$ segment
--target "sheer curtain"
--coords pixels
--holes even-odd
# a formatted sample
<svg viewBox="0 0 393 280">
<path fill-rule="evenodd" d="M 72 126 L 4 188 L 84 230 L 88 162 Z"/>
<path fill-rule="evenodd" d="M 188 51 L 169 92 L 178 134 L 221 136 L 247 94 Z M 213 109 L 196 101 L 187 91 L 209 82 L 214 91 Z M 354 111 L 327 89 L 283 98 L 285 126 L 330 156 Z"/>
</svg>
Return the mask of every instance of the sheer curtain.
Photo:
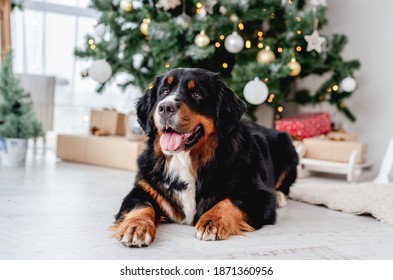
<svg viewBox="0 0 393 280">
<path fill-rule="evenodd" d="M 94 91 L 98 84 L 90 78 L 81 78 L 81 72 L 89 67 L 93 62 L 75 58 L 73 54 L 75 47 L 84 46 L 85 36 L 89 33 L 94 35 L 93 22 L 97 20 L 100 15 L 95 11 L 88 9 L 89 0 L 37 0 L 33 1 L 26 1 L 23 11 L 17 10 L 13 12 L 11 21 L 12 31 L 12 44 L 14 59 L 14 72 L 19 73 L 56 76 L 55 110 L 54 128 L 56 132 L 87 132 L 90 108 L 115 108 L 120 111 L 127 112 L 133 107 L 138 90 L 131 87 L 124 92 L 119 89 L 114 82 L 109 85 L 103 94 L 98 94 Z"/>
</svg>

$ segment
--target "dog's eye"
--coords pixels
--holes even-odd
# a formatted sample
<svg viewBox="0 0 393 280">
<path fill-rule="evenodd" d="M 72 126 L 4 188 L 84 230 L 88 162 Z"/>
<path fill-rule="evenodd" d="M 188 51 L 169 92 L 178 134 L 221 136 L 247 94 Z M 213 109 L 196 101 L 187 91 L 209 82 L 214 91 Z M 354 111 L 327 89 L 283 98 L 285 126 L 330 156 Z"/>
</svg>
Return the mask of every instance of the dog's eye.
<svg viewBox="0 0 393 280">
<path fill-rule="evenodd" d="M 195 90 L 192 94 L 192 97 L 197 100 L 203 99 L 202 98 L 202 94 L 200 92 L 196 91 Z"/>
<path fill-rule="evenodd" d="M 169 89 L 168 88 L 164 88 L 163 90 L 162 88 L 161 95 L 167 95 L 169 93 Z"/>
</svg>

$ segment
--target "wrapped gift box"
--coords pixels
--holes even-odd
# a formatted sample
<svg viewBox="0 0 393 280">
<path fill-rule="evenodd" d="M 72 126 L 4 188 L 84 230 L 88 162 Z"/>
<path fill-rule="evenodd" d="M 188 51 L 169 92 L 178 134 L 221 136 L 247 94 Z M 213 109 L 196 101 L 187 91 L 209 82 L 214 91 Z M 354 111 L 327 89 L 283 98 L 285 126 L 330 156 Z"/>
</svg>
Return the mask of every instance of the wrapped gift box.
<svg viewBox="0 0 393 280">
<path fill-rule="evenodd" d="M 329 113 L 304 113 L 280 119 L 275 121 L 275 129 L 281 131 L 287 131 L 293 138 L 301 140 L 305 138 L 308 138 L 327 133 L 331 131 L 331 121 Z"/>
<path fill-rule="evenodd" d="M 358 157 L 356 163 L 364 163 L 366 159 L 367 146 L 365 143 L 354 141 L 342 141 L 330 140 L 326 137 L 316 137 L 312 138 L 309 138 L 302 140 L 305 148 L 305 153 L 304 158 L 341 162 L 348 162 L 353 151 L 356 150 L 358 151 Z"/>
<path fill-rule="evenodd" d="M 327 139 L 331 140 L 342 141 L 355 141 L 357 140 L 357 136 L 354 134 L 343 131 L 331 131 L 326 135 Z"/>
<path fill-rule="evenodd" d="M 145 147 L 145 141 L 128 141 L 125 137 L 117 136 L 111 136 L 103 137 L 88 135 L 73 135 L 59 134 L 57 138 L 57 157 L 61 159 L 66 160 L 103 166 L 130 170 L 134 172 L 137 168 L 137 159 Z"/>
<path fill-rule="evenodd" d="M 125 135 L 125 115 L 114 110 L 109 110 L 103 109 L 105 110 L 91 110 L 90 119 L 90 133 L 97 135 L 118 135 L 122 136 Z"/>
</svg>

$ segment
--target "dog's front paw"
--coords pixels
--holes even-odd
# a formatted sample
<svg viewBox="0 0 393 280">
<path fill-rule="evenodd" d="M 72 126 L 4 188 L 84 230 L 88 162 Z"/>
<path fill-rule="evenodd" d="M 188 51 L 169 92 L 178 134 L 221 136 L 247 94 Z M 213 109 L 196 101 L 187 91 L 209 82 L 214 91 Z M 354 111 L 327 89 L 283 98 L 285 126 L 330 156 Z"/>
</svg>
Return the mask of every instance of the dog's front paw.
<svg viewBox="0 0 393 280">
<path fill-rule="evenodd" d="M 195 237 L 200 240 L 208 241 L 219 240 L 223 240 L 228 238 L 230 234 L 225 228 L 225 226 L 220 218 L 216 217 L 202 216 L 198 222 L 195 227 Z"/>
<path fill-rule="evenodd" d="M 114 237 L 118 239 L 124 246 L 131 247 L 145 247 L 151 244 L 155 238 L 156 230 L 155 226 L 153 222 L 149 220 L 137 219 L 129 219 L 122 221 L 119 225 L 115 225 L 113 228 L 115 231 Z"/>
</svg>

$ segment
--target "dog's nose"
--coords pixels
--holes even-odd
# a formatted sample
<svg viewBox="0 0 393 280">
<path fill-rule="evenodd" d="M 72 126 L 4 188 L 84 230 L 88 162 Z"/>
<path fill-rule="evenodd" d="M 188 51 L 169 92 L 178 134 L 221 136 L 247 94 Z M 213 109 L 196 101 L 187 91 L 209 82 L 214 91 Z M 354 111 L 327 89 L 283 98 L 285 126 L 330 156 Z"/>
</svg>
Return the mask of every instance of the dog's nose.
<svg viewBox="0 0 393 280">
<path fill-rule="evenodd" d="M 158 112 L 160 116 L 164 118 L 168 118 L 176 113 L 177 108 L 176 104 L 170 101 L 163 101 L 165 102 L 161 102 L 158 107 Z"/>
</svg>

